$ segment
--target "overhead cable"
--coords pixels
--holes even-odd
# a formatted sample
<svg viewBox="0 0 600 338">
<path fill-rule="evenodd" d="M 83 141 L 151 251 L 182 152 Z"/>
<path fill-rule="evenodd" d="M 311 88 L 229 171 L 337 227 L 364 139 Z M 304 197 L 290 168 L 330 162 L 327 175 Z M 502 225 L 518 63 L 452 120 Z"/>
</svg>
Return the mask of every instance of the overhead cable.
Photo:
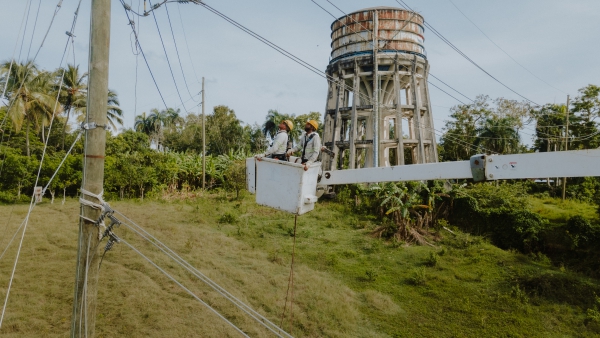
<svg viewBox="0 0 600 338">
<path fill-rule="evenodd" d="M 0 319 L 0 329 L 5 315 L 5 314 L 10 292 L 13 282 L 16 269 L 18 262 L 30 215 L 35 205 L 35 194 L 32 194 L 28 212 L 25 218 L 22 233 L 10 278 Z M 34 187 L 37 186 L 40 178 L 42 168 L 51 134 L 53 123 L 56 115 L 56 111 L 58 106 L 60 93 L 63 85 L 64 76 L 67 68 L 65 67 L 62 74 L 59 87 L 57 94 L 53 111 L 49 126 L 48 137 L 45 141 L 34 185 Z M 74 16 L 72 27 L 65 46 L 63 54 L 61 58 L 59 69 L 62 68 L 63 62 L 68 49 L 69 43 L 73 43 L 73 32 L 77 21 L 78 13 L 81 2 L 81 0 L 79 0 L 79 4 Z"/>
<path fill-rule="evenodd" d="M 189 88 L 183 67 L 180 57 L 174 32 L 171 21 L 170 16 L 167 5 L 165 5 L 165 11 L 166 11 L 170 29 L 174 44 L 180 68 L 185 85 L 188 93 L 191 98 L 193 96 L 192 95 Z M 185 111 L 185 106 L 184 109 Z"/>
<path fill-rule="evenodd" d="M 183 100 L 180 93 L 171 65 L 168 55 L 160 29 L 156 16 L 154 11 L 152 11 L 152 15 L 154 19 L 157 29 L 160 41 L 164 51 L 169 70 L 173 80 L 179 99 L 183 106 L 183 108 L 187 113 L 187 110 L 183 104 Z M 150 4 L 151 5 L 152 5 L 152 1 L 148 0 Z"/>
<path fill-rule="evenodd" d="M 185 44 L 186 42 L 186 47 L 192 68 L 194 72 L 195 77 L 198 83 L 200 83 L 200 81 L 197 74 L 191 54 L 188 42 L 184 24 L 183 23 L 183 18 L 181 14 L 180 8 L 181 7 L 177 6 L 179 16 L 180 20 L 179 19 L 182 28 Z"/>
<path fill-rule="evenodd" d="M 495 77 L 483 68 L 469 57 L 440 33 L 432 26 L 428 22 L 424 20 L 424 25 L 428 28 L 437 36 L 460 55 L 491 78 L 515 94 L 539 107 L 540 105 L 524 96 L 501 81 Z M 402 0 L 394 0 L 399 4 L 406 9 L 416 12 L 411 8 Z"/>
<path fill-rule="evenodd" d="M 27 56 L 25 60 L 29 59 L 30 53 L 34 38 L 38 20 L 41 4 L 41 0 L 39 0 L 38 3 L 38 7 L 36 12 L 36 16 L 34 22 L 34 24 L 31 36 L 30 43 L 28 49 Z"/>
<path fill-rule="evenodd" d="M 121 238 L 121 242 L 125 244 L 157 269 L 191 296 L 220 318 L 223 320 L 243 336 L 248 338 L 250 337 L 234 324 L 222 315 L 212 307 L 201 299 L 195 294 L 187 288 L 176 279 L 159 266 L 153 261 L 142 253 L 132 245 L 125 240 Z"/>
<path fill-rule="evenodd" d="M 34 63 L 42 48 L 45 42 L 49 32 L 60 9 L 61 9 L 62 3 L 63 0 L 59 0 L 54 11 L 51 21 L 41 42 L 39 47 L 38 48 L 36 53 L 30 63 Z M 7 117 L 8 117 L 8 114 L 6 114 L 3 120 L 0 124 L 0 130 L 3 127 Z M 10 111 L 10 110 L 14 104 L 15 100 L 13 100 L 6 111 Z M 24 77 L 26 79 L 29 74 L 30 69 L 29 68 Z M 23 84 L 24 86 L 24 81 L 20 85 L 19 89 L 17 91 L 21 91 Z"/>
<path fill-rule="evenodd" d="M 541 78 L 520 63 L 494 41 L 478 26 L 451 0 L 447 0 L 474 26 L 493 44 L 505 54 L 513 61 L 518 65 L 529 73 L 536 78 L 547 85 L 565 94 L 569 94 L 562 90 L 552 85 Z"/>
<path fill-rule="evenodd" d="M 266 328 L 278 336 L 291 338 L 292 336 L 262 315 L 230 293 L 218 284 L 202 273 L 179 255 L 139 225 L 134 222 L 129 218 L 117 210 L 114 211 L 128 222 L 121 223 L 160 250 L 170 258 L 189 272 L 212 288 L 218 293 L 227 299 L 240 309 Z"/>
<path fill-rule="evenodd" d="M 2 94 L 0 97 L 0 99 L 4 99 L 10 78 L 10 74 L 12 69 L 12 67 L 15 61 L 15 57 L 16 51 L 23 26 L 25 20 L 25 16 L 27 12 L 27 6 L 26 6 L 20 26 L 16 41 L 15 42 L 15 46 L 13 50 L 13 55 L 12 55 L 10 64 L 5 81 L 4 90 L 3 88 Z M 23 34 L 23 38 L 24 40 L 25 33 Z"/>
<path fill-rule="evenodd" d="M 430 75 L 457 93 L 471 101 L 473 100 L 435 76 L 429 71 L 429 75 Z M 310 1 L 326 12 L 333 18 L 337 21 L 341 22 L 338 18 L 314 0 Z M 411 59 L 399 50 L 397 49 L 393 49 L 399 55 L 409 61 L 413 64 L 415 64 L 415 61 Z M 350 29 L 354 33 L 368 43 L 373 42 L 361 36 L 355 30 L 351 28 L 346 24 L 342 23 L 343 26 Z M 345 12 L 337 6 L 330 0 L 325 0 L 342 13 L 347 16 L 346 12 Z M 463 102 L 457 99 L 452 95 L 449 94 L 445 91 L 434 85 L 435 87 L 439 89 L 444 93 L 464 104 Z M 397 31 L 396 35 L 411 21 L 409 20 Z M 384 56 L 382 57 L 390 59 L 392 56 Z M 355 23 L 359 23 L 357 21 L 350 17 Z M 379 52 L 381 49 L 377 47 L 375 47 Z M 386 91 L 382 90 L 386 94 L 390 94 Z M 428 80 L 429 84 L 431 82 Z"/>
<path fill-rule="evenodd" d="M 133 34 L 134 34 L 136 43 L 139 48 L 139 50 L 143 57 L 155 86 L 164 105 L 167 110 L 168 107 L 161 92 L 157 82 L 152 71 L 142 47 L 137 33 L 135 27 L 135 21 L 132 20 L 129 15 L 129 11 L 126 6 L 123 0 L 120 0 L 123 5 L 129 24 L 132 28 Z"/>
<path fill-rule="evenodd" d="M 334 78 L 330 75 L 313 66 L 310 64 L 291 53 L 275 44 L 232 19 L 224 14 L 211 7 L 202 1 L 200 5 L 215 14 L 219 16 L 233 25 L 270 47 L 286 57 L 312 72 L 326 79 L 328 82 L 336 84 L 343 87 L 350 92 L 353 92 L 353 88 L 345 84 L 345 82 Z M 370 99 L 361 93 L 354 93 L 360 96 L 365 97 L 367 102 Z"/>
<path fill-rule="evenodd" d="M 33 2 L 33 0 L 28 0 L 27 5 L 27 18 L 25 22 L 25 28 L 23 37 L 19 50 L 19 54 L 18 59 L 20 62 L 21 58 L 22 51 L 25 41 L 25 37 L 27 33 L 27 29 L 30 15 L 31 10 L 31 6 Z"/>
</svg>

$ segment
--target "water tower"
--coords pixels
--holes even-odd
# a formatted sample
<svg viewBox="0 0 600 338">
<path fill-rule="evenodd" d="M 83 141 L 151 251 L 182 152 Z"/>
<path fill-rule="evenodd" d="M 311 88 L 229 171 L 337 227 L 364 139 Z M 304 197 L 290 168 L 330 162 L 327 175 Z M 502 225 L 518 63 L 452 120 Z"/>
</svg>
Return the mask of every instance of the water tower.
<svg viewBox="0 0 600 338">
<path fill-rule="evenodd" d="M 331 59 L 326 71 L 330 79 L 328 88 L 323 137 L 324 145 L 335 152 L 335 156 L 323 155 L 323 169 L 328 170 L 361 168 L 437 162 L 437 149 L 427 80 L 429 67 L 424 47 L 424 20 L 422 16 L 414 12 L 392 7 L 373 7 L 354 12 L 340 18 L 331 25 L 332 50 Z"/>
</svg>

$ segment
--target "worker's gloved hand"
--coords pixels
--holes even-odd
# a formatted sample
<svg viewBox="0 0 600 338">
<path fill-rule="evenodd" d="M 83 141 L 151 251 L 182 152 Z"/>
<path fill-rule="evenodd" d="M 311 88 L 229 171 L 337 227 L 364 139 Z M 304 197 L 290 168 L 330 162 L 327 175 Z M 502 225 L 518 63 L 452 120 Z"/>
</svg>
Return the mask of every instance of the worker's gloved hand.
<svg viewBox="0 0 600 338">
<path fill-rule="evenodd" d="M 264 156 L 264 154 L 258 154 L 254 156 L 256 160 L 261 161 Z"/>
<path fill-rule="evenodd" d="M 289 157 L 293 154 L 293 152 L 291 149 L 286 152 L 286 156 Z"/>
<path fill-rule="evenodd" d="M 307 171 L 310 166 L 313 162 L 311 161 L 307 161 L 306 163 L 305 161 L 304 167 L 304 171 Z"/>
</svg>

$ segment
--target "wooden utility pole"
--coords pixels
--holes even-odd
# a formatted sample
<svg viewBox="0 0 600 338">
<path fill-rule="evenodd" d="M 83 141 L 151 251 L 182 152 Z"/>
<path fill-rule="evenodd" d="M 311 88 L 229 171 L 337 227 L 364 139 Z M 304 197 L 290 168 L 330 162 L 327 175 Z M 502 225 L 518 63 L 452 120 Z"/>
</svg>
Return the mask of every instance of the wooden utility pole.
<svg viewBox="0 0 600 338">
<path fill-rule="evenodd" d="M 201 102 L 202 108 L 202 189 L 205 189 L 205 180 L 206 160 L 206 139 L 205 126 L 206 122 L 205 113 L 205 94 L 204 81 L 204 77 L 202 77 L 202 104 Z"/>
<path fill-rule="evenodd" d="M 569 116 L 570 114 L 569 109 L 570 101 L 570 97 L 571 96 L 567 95 L 566 110 L 566 120 L 565 141 L 565 151 L 569 150 L 568 149 L 568 141 L 569 135 L 568 137 L 569 129 Z M 562 195 L 562 200 L 564 201 L 566 197 L 566 184 L 567 178 L 565 177 L 563 178 Z"/>
<path fill-rule="evenodd" d="M 82 188 L 93 194 L 99 194 L 103 191 L 104 163 L 106 137 L 107 113 L 109 60 L 111 0 L 91 0 L 91 18 L 89 50 L 89 69 L 86 130 L 84 162 Z M 80 219 L 74 302 L 71 332 L 71 337 L 94 337 L 95 329 L 97 287 L 100 257 L 97 253 L 99 242 L 99 227 L 91 221 L 99 218 L 101 211 L 86 205 L 81 204 L 81 213 L 84 218 Z M 99 203 L 98 199 L 82 193 L 82 198 L 93 203 Z"/>
</svg>

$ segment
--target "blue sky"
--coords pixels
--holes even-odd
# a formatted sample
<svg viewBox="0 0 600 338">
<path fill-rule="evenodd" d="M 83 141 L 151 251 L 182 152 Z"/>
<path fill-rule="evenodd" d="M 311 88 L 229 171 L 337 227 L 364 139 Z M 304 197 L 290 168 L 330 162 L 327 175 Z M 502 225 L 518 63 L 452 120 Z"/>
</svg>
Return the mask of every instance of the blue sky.
<svg viewBox="0 0 600 338">
<path fill-rule="evenodd" d="M 600 21 L 596 18 L 600 10 L 600 0 L 561 1 L 553 0 L 519 1 L 515 0 L 495 1 L 440 0 L 423 1 L 406 0 L 407 4 L 422 14 L 432 26 L 487 71 L 521 94 L 538 103 L 563 103 L 568 93 L 575 97 L 578 89 L 591 83 L 600 84 Z M 249 36 L 199 5 L 173 3 L 168 6 L 183 69 L 188 86 L 184 82 L 164 7 L 155 12 L 181 96 L 188 111 L 198 112 L 197 102 L 190 98 L 200 91 L 199 80 L 203 75 L 206 79 L 207 110 L 222 103 L 234 109 L 239 118 L 247 123 L 262 122 L 269 108 L 296 115 L 314 111 L 324 112 L 326 81 Z M 325 71 L 330 55 L 330 28 L 333 18 L 309 0 L 285 1 L 278 0 L 232 1 L 205 0 L 208 4 L 316 67 Z M 136 57 L 132 52 L 131 29 L 119 1 L 112 0 L 110 87 L 118 92 L 125 115 L 125 127 L 131 127 L 136 113 L 164 107 L 142 58 L 138 56 L 137 105 L 135 97 Z M 425 45 L 433 74 L 471 98 L 480 94 L 515 99 L 521 98 L 494 81 L 459 55 L 426 29 Z M 139 19 L 140 41 L 168 107 L 181 106 L 153 18 L 149 16 Z M 52 29 L 35 63 L 43 68 L 54 69 L 58 67 L 76 6 L 77 0 L 64 0 Z M 0 60 L 10 60 L 16 41 L 19 54 L 18 31 L 28 0 L 0 0 L 2 11 L 0 15 Z M 83 69 L 87 69 L 90 0 L 84 0 L 75 33 L 75 59 Z M 436 129 L 441 129 L 451 107 L 459 102 L 434 88 L 430 88 Z M 58 0 L 42 0 L 31 55 L 39 46 Z M 395 0 L 366 1 L 344 0 L 329 0 L 346 12 L 376 6 L 399 6 Z M 526 68 L 551 86 L 539 80 L 518 65 L 494 45 L 453 6 L 452 2 L 495 42 Z M 39 0 L 32 0 L 32 8 L 21 56 L 26 57 Z M 337 16 L 344 15 L 324 0 L 314 0 Z M 143 0 L 124 0 L 136 9 Z M 434 84 L 451 91 L 432 78 Z"/>
</svg>

